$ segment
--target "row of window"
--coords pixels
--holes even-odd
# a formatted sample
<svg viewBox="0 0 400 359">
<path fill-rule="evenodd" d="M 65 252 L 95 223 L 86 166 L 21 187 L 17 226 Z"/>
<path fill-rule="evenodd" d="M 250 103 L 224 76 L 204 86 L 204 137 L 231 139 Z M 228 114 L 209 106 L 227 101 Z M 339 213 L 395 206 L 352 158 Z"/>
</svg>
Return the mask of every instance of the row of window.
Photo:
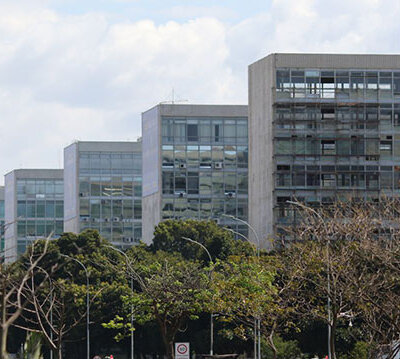
<svg viewBox="0 0 400 359">
<path fill-rule="evenodd" d="M 400 125 L 400 104 L 390 105 L 372 106 L 337 106 L 339 107 L 331 106 L 277 106 L 275 110 L 275 120 L 280 121 L 324 121 L 335 120 L 343 122 L 366 121 L 394 121 L 394 125 L 396 126 Z"/>
<path fill-rule="evenodd" d="M 142 177 L 123 177 L 125 178 L 117 177 L 79 177 L 79 196 L 82 197 L 133 197 L 131 196 L 141 197 L 142 193 Z"/>
<path fill-rule="evenodd" d="M 277 164 L 276 168 L 278 172 L 287 172 L 291 171 L 298 172 L 304 172 L 307 168 L 307 171 L 337 172 L 335 171 L 346 172 L 350 171 L 355 172 L 375 172 L 379 171 L 379 170 L 383 172 L 400 171 L 400 166 L 395 166 L 381 165 L 383 166 L 369 165 L 366 166 L 362 165 L 351 165 L 353 166 L 345 165 L 321 165 L 309 165 L 297 164 L 293 165 L 287 164 Z"/>
<path fill-rule="evenodd" d="M 372 156 L 369 160 L 377 160 L 376 156 L 385 159 L 389 159 L 393 156 L 400 157 L 400 140 L 393 140 L 391 136 L 385 136 L 385 139 L 377 139 L 358 137 L 355 136 L 348 139 L 318 139 L 311 137 L 296 137 L 292 138 L 275 138 L 275 154 L 280 155 L 307 155 L 311 156 L 326 155 L 355 156 Z"/>
<path fill-rule="evenodd" d="M 306 97 L 317 98 L 372 98 L 377 96 L 378 92 L 380 97 L 384 99 L 389 99 L 400 96 L 400 72 L 383 71 L 379 72 L 375 71 L 332 71 L 326 70 L 322 71 L 316 70 L 299 70 L 295 69 L 287 70 L 282 69 L 276 71 L 276 89 L 278 97 L 292 97 L 302 98 Z"/>
<path fill-rule="evenodd" d="M 186 172 L 182 173 L 178 172 L 163 172 L 162 177 L 162 186 L 163 194 L 170 194 L 181 195 L 179 194 L 206 195 L 210 196 L 213 195 L 221 196 L 225 195 L 231 197 L 236 194 L 241 194 L 246 195 L 248 192 L 248 173 L 216 172 Z"/>
<path fill-rule="evenodd" d="M 119 243 L 122 245 L 131 245 L 134 243 L 138 243 L 142 237 L 142 227 L 140 223 L 115 223 L 111 224 L 106 222 L 97 223 L 91 222 L 80 222 L 80 230 L 89 229 L 93 229 L 98 230 L 101 236 L 110 241 Z"/>
<path fill-rule="evenodd" d="M 38 180 L 32 179 L 26 180 L 22 179 L 17 181 L 17 194 L 18 198 L 22 198 L 25 196 L 31 196 L 40 197 L 41 194 L 44 199 L 44 197 L 48 198 L 54 196 L 63 195 L 64 191 L 63 180 Z"/>
<path fill-rule="evenodd" d="M 223 214 L 234 216 L 247 221 L 248 215 L 248 203 L 247 199 L 241 199 L 239 198 L 230 200 L 218 199 L 200 199 L 196 198 L 192 199 L 188 198 L 177 198 L 173 199 L 163 199 L 162 204 L 162 219 L 179 218 L 190 218 L 205 219 L 216 218 L 223 221 L 224 219 Z"/>
<path fill-rule="evenodd" d="M 172 146 L 164 145 L 162 148 L 162 166 L 165 168 L 170 168 L 174 167 L 181 168 L 191 167 L 212 168 L 216 168 L 220 169 L 225 168 L 247 168 L 248 164 L 248 146 Z"/>
<path fill-rule="evenodd" d="M 400 172 L 362 173 L 316 173 L 309 172 L 305 173 L 276 173 L 276 188 L 315 188 L 317 187 L 326 188 L 355 189 L 400 189 Z"/>
<path fill-rule="evenodd" d="M 34 201 L 28 200 L 17 200 L 17 217 L 22 218 L 63 218 L 63 212 L 64 210 L 63 205 L 63 201 L 39 200 Z"/>
<path fill-rule="evenodd" d="M 132 219 L 142 219 L 142 203 L 141 199 L 135 200 L 129 199 L 125 200 L 109 199 L 80 199 L 80 213 L 81 219 L 88 218 L 99 219 L 99 221 L 111 222 L 112 223 Z"/>
<path fill-rule="evenodd" d="M 183 142 L 222 143 L 226 142 L 229 143 L 247 143 L 248 132 L 247 123 L 247 119 L 243 118 L 239 119 L 219 119 L 201 118 L 197 119 L 193 118 L 186 120 L 187 119 L 171 118 L 163 118 L 162 123 L 162 137 L 163 143 Z"/>
<path fill-rule="evenodd" d="M 17 235 L 19 238 L 30 237 L 47 237 L 51 235 L 56 236 L 60 236 L 63 232 L 63 220 L 18 220 L 17 225 Z"/>
<path fill-rule="evenodd" d="M 92 153 L 88 152 L 81 152 L 79 155 L 79 170 L 104 170 L 104 172 L 109 172 L 115 170 L 123 170 L 127 172 L 131 172 L 135 171 L 140 172 L 142 167 L 142 157 L 141 153 L 124 153 L 100 153 L 96 152 Z"/>
</svg>

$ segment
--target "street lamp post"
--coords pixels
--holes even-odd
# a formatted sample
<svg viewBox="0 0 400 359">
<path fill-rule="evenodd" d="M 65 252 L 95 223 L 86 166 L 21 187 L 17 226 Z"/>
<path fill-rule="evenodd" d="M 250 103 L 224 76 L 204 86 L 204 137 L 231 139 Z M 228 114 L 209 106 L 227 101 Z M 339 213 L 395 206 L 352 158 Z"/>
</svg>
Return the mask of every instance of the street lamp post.
<svg viewBox="0 0 400 359">
<path fill-rule="evenodd" d="M 131 304 L 131 336 L 130 340 L 131 350 L 131 359 L 134 359 L 134 337 L 133 324 L 134 320 L 133 311 L 133 304 Z M 131 262 L 129 258 L 126 254 L 126 253 L 119 249 L 113 246 L 109 245 L 105 247 L 107 247 L 112 249 L 120 253 L 125 256 L 127 263 L 131 267 Z M 132 274 L 130 280 L 131 291 L 133 292 L 133 279 Z"/>
<path fill-rule="evenodd" d="M 326 250 L 327 262 L 327 300 L 328 322 L 328 359 L 332 359 L 331 346 L 331 338 L 332 334 L 331 329 L 331 300 L 330 295 L 331 297 L 330 278 L 330 258 L 329 254 L 330 244 L 330 238 L 328 235 L 327 242 Z M 304 209 L 306 208 L 316 215 L 321 221 L 323 220 L 320 214 L 315 210 L 309 207 L 307 207 L 303 204 L 298 202 L 288 201 L 286 202 L 298 206 Z"/>
<path fill-rule="evenodd" d="M 90 359 L 90 326 L 89 328 L 90 322 L 90 315 L 89 294 L 89 275 L 86 267 L 82 262 L 75 258 L 64 254 L 60 254 L 61 256 L 69 259 L 74 261 L 80 265 L 84 270 L 86 275 L 86 304 L 87 308 L 86 315 L 86 325 L 87 345 L 87 359 Z"/>
<path fill-rule="evenodd" d="M 254 322 L 254 355 L 255 359 L 261 359 L 261 336 L 260 319 L 256 318 Z M 255 237 L 257 243 L 256 252 L 258 259 L 260 256 L 260 238 L 258 235 L 257 231 L 246 221 L 231 215 L 223 214 L 222 215 L 222 216 L 233 219 L 234 220 L 240 222 L 244 224 L 251 230 Z M 253 243 L 245 236 L 241 234 L 240 235 L 244 238 L 251 244 Z M 230 230 L 234 233 L 236 233 L 236 231 Z"/>
<path fill-rule="evenodd" d="M 210 355 L 213 355 L 214 337 L 214 322 L 213 324 L 214 313 L 211 313 L 210 316 Z M 213 262 L 211 255 L 208 250 L 204 245 L 199 242 L 187 237 L 181 237 L 181 238 L 190 242 L 198 245 L 203 249 L 204 249 L 207 254 L 209 258 L 210 263 L 212 264 Z M 211 279 L 211 270 L 210 272 L 210 281 Z"/>
</svg>

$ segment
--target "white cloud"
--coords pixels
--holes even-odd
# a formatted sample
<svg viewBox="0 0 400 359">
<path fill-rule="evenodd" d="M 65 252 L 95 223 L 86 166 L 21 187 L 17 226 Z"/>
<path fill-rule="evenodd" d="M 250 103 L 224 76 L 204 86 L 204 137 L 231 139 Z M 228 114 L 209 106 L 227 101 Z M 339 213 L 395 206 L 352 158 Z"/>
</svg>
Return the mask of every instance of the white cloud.
<svg viewBox="0 0 400 359">
<path fill-rule="evenodd" d="M 78 15 L 66 15 L 50 10 L 48 0 L 23 1 L 23 7 L 10 0 L 3 0 L 0 5 L 0 116 L 2 127 L 0 142 L 2 157 L 0 169 L 3 173 L 16 167 L 58 167 L 63 147 L 74 139 L 124 140 L 133 139 L 140 135 L 140 113 L 158 102 L 168 100 L 173 87 L 180 98 L 188 99 L 193 103 L 245 103 L 247 99 L 247 65 L 272 52 L 352 52 L 391 53 L 400 52 L 400 24 L 397 20 L 400 16 L 400 3 L 396 0 L 338 0 L 330 2 L 323 0 L 274 0 L 268 11 L 234 23 L 224 23 L 224 16 L 202 17 L 209 12 L 195 7 L 180 6 L 171 9 L 171 13 L 184 17 L 193 16 L 191 21 L 157 23 L 149 19 L 133 22 L 104 13 L 90 13 Z M 229 16 L 230 22 L 238 9 L 234 9 Z"/>
</svg>

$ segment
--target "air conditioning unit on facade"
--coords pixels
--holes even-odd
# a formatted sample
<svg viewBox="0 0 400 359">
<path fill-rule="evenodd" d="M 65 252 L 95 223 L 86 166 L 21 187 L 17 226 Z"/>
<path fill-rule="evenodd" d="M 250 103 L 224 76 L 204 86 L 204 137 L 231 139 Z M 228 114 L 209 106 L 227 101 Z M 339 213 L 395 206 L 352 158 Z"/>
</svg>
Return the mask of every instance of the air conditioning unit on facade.
<svg viewBox="0 0 400 359">
<path fill-rule="evenodd" d="M 119 222 L 120 220 L 120 218 L 118 217 L 113 217 L 113 222 Z"/>
<path fill-rule="evenodd" d="M 229 198 L 234 198 L 236 197 L 236 193 L 231 191 L 227 192 L 225 192 L 225 196 Z"/>
<path fill-rule="evenodd" d="M 83 217 L 80 219 L 84 222 L 89 222 L 90 220 L 90 218 L 88 217 Z"/>
<path fill-rule="evenodd" d="M 180 163 L 179 166 L 180 169 L 186 169 L 186 164 L 184 163 Z"/>
<path fill-rule="evenodd" d="M 215 162 L 214 164 L 214 168 L 217 169 L 222 169 L 223 167 L 223 162 Z"/>
</svg>

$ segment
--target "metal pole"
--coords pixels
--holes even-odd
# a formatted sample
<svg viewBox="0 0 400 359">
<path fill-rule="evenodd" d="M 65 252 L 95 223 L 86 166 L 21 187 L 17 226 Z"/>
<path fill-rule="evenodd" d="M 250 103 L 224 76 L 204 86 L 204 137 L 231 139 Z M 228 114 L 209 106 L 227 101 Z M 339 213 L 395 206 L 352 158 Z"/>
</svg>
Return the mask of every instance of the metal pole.
<svg viewBox="0 0 400 359">
<path fill-rule="evenodd" d="M 131 304 L 131 359 L 134 359 L 134 337 L 133 324 L 134 320 L 133 311 L 133 304 Z M 131 278 L 131 290 L 133 293 L 133 278 Z"/>
<path fill-rule="evenodd" d="M 330 259 L 329 252 L 330 242 L 328 237 L 327 246 L 327 284 L 328 296 L 327 300 L 328 320 L 328 359 L 331 359 L 331 354 L 332 356 L 331 349 L 331 311 L 330 306 L 331 302 L 330 295 L 330 262 L 329 264 Z"/>
<path fill-rule="evenodd" d="M 257 359 L 261 359 L 261 345 L 260 324 L 260 320 L 259 318 L 255 318 L 254 323 L 254 358 Z M 246 225 L 253 233 L 255 237 L 257 242 L 257 246 L 256 251 L 257 257 L 259 260 L 260 254 L 260 238 L 258 235 L 257 231 L 246 221 L 231 215 L 229 215 L 223 214 L 224 217 L 231 218 Z M 241 235 L 241 236 L 246 238 L 247 239 L 250 244 L 252 242 L 247 238 L 243 235 Z"/>
<path fill-rule="evenodd" d="M 214 328 L 213 319 L 214 315 L 215 314 L 211 313 L 210 320 L 210 355 L 213 355 L 214 335 L 213 336 Z M 213 263 L 212 257 L 207 248 L 202 244 L 190 238 L 186 237 L 181 237 L 181 238 L 190 242 L 198 245 L 204 249 L 208 256 L 211 264 Z M 211 280 L 212 280 L 211 275 L 211 270 L 209 275 L 210 279 Z"/>
<path fill-rule="evenodd" d="M 90 311 L 90 307 L 89 302 L 90 304 L 89 297 L 89 277 L 88 272 L 86 267 L 82 262 L 75 258 L 67 255 L 61 254 L 61 256 L 68 258 L 76 262 L 80 265 L 81 265 L 85 272 L 86 276 L 86 304 L 87 308 L 86 319 L 86 325 L 87 345 L 87 359 L 90 359 Z"/>
<path fill-rule="evenodd" d="M 50 317 L 50 323 L 51 327 L 50 332 L 50 338 L 53 345 L 53 310 L 51 306 Z M 52 285 L 50 281 L 50 305 L 52 306 L 53 293 L 52 292 Z M 53 359 L 53 351 L 51 347 L 50 350 L 50 359 Z"/>
<path fill-rule="evenodd" d="M 257 321 L 258 320 L 254 319 L 254 359 L 257 359 Z"/>
<path fill-rule="evenodd" d="M 213 313 L 211 313 L 210 316 L 210 354 L 212 357 L 213 353 L 213 347 L 214 337 L 213 330 L 214 332 L 213 317 Z"/>
<path fill-rule="evenodd" d="M 133 304 L 131 304 L 131 336 L 130 340 L 131 350 L 131 359 L 134 359 L 134 337 L 133 324 L 134 320 L 133 309 Z M 127 263 L 131 261 L 130 260 L 126 253 L 119 249 L 113 246 L 109 245 L 107 247 L 112 249 L 120 253 L 125 256 Z M 131 290 L 133 293 L 133 277 L 131 277 Z"/>
<path fill-rule="evenodd" d="M 261 359 L 261 332 L 260 323 L 260 319 L 258 319 L 258 329 L 257 327 L 258 331 L 258 359 Z"/>
</svg>

